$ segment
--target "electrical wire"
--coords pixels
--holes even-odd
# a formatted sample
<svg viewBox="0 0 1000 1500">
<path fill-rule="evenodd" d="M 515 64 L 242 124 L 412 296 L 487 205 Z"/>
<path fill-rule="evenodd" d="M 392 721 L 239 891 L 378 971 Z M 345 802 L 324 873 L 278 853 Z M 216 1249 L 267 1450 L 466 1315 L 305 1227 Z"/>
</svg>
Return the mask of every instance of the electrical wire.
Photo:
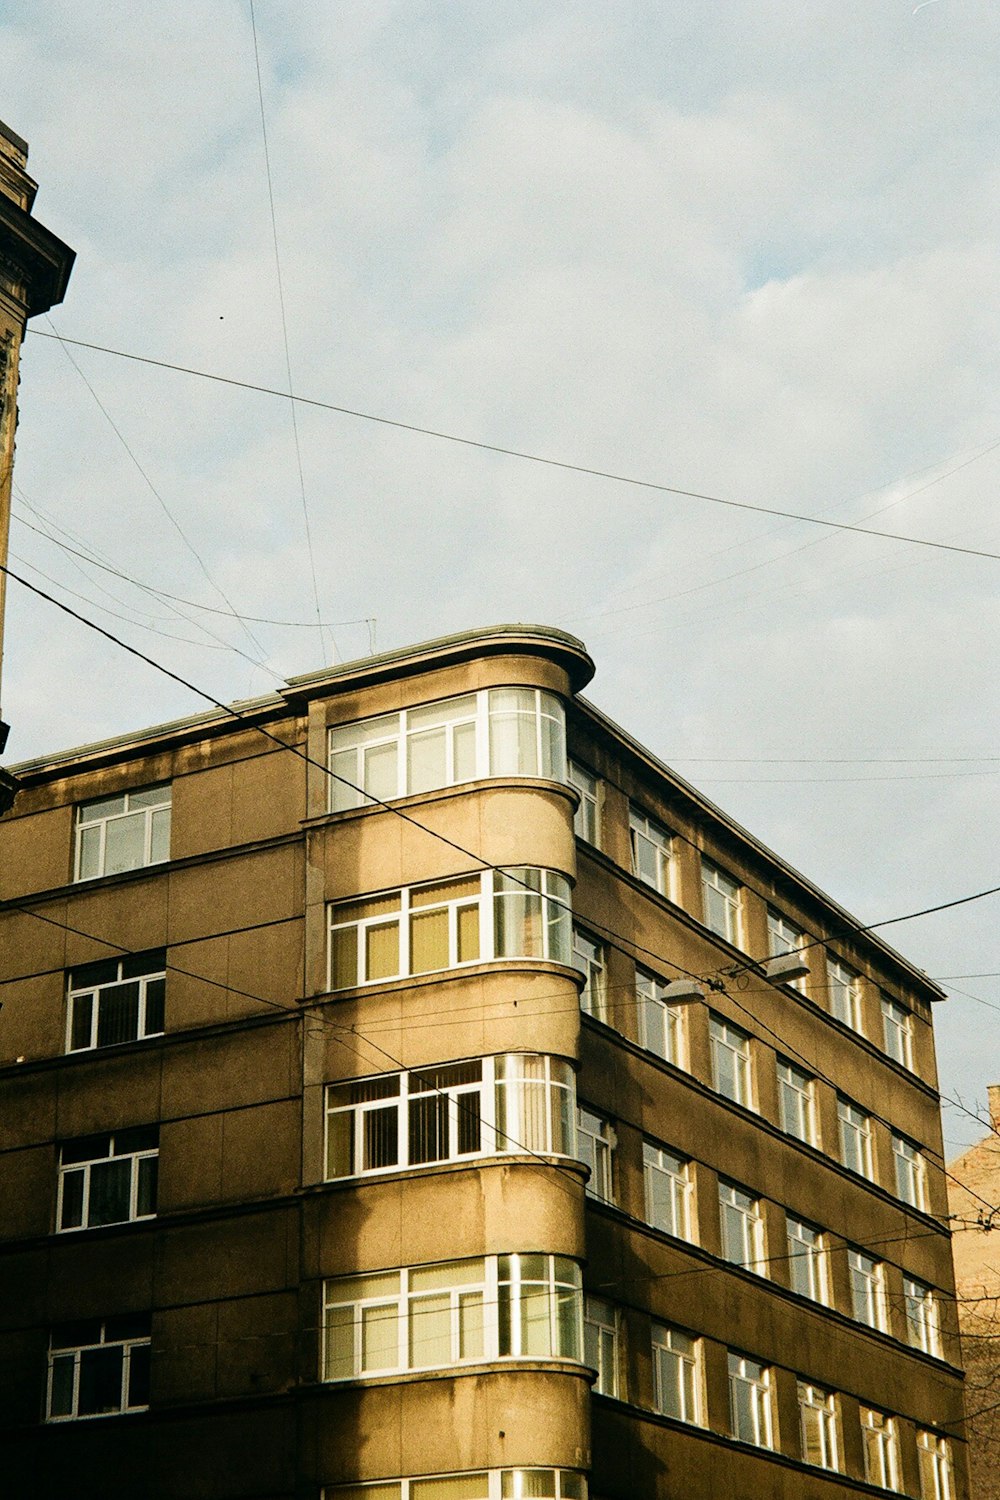
<svg viewBox="0 0 1000 1500">
<path fill-rule="evenodd" d="M 46 321 L 53 334 L 59 341 L 65 355 L 82 380 L 139 474 L 184 544 L 197 563 L 210 586 L 228 607 L 231 614 L 241 625 L 252 649 L 257 653 L 257 665 L 263 665 L 264 648 L 252 633 L 226 593 L 211 575 L 203 558 L 166 503 L 162 495 L 137 457 L 134 451 L 87 376 L 56 329 L 50 316 L 46 313 Z"/>
<path fill-rule="evenodd" d="M 281 262 L 268 140 L 254 0 L 248 0 L 251 25 L 265 169 L 272 233 L 275 268 L 283 341 L 294 445 L 304 525 L 319 636 L 321 656 L 325 659 L 326 653 L 317 578 L 305 484 L 294 392 Z"/>
<path fill-rule="evenodd" d="M 946 552 L 1000 561 L 998 553 L 884 531 L 733 499 L 540 455 L 447 432 L 300 395 L 292 395 L 282 390 L 120 350 L 90 342 L 62 337 L 69 343 L 157 368 L 166 369 L 257 393 L 289 400 L 299 404 L 495 454 L 654 492 L 851 533 L 900 542 Z M 31 332 L 40 337 L 53 337 L 33 327 Z"/>
</svg>

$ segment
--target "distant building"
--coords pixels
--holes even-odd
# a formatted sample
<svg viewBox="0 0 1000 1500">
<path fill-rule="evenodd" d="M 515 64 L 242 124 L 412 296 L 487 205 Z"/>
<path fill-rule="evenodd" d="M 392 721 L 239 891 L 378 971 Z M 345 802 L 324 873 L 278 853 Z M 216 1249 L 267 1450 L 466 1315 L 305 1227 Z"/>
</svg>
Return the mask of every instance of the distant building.
<svg viewBox="0 0 1000 1500">
<path fill-rule="evenodd" d="M 75 254 L 31 215 L 37 186 L 26 173 L 28 145 L 0 121 L 0 564 L 7 565 L 20 350 L 28 318 L 44 313 L 63 298 Z M 0 768 L 0 813 L 10 805 L 16 790 L 7 772 Z M 2 669 L 6 574 L 0 569 L 0 665 Z M 0 716 L 0 753 L 2 755 L 9 728 Z"/>
<path fill-rule="evenodd" d="M 953 1221 L 953 1244 L 962 1346 L 967 1376 L 968 1442 L 973 1491 L 978 1500 L 1000 1500 L 1000 1211 L 996 1211 L 1000 1201 L 1000 1085 L 988 1088 L 989 1134 L 949 1165 L 948 1198 Z"/>
<path fill-rule="evenodd" d="M 23 791 L 0 825 L 0 1160 L 0 1372 L 4 1492 L 19 1497 L 181 1500 L 842 1500 L 891 1490 L 930 1500 L 966 1500 L 968 1488 L 931 1008 L 943 995 L 932 982 L 578 695 L 594 671 L 582 643 L 554 629 L 507 625 L 462 634 L 294 679 L 273 695 L 15 767 Z"/>
</svg>

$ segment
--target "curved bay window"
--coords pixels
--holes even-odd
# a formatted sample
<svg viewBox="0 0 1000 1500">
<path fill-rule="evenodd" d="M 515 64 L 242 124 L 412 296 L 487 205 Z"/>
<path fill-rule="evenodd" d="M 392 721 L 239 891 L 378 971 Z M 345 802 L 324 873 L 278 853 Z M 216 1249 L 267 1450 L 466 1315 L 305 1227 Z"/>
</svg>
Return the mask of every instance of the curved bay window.
<svg viewBox="0 0 1000 1500">
<path fill-rule="evenodd" d="M 502 958 L 535 958 L 568 964 L 572 963 L 572 924 L 569 880 L 558 872 L 528 867 L 516 867 L 415 886 L 374 896 L 330 903 L 329 989 L 336 990 Z"/>
<path fill-rule="evenodd" d="M 381 1480 L 368 1484 L 326 1487 L 323 1500 L 586 1500 L 587 1486 L 583 1475 L 574 1471 L 550 1468 L 532 1467 L 436 1475 L 424 1477 Z"/>
<path fill-rule="evenodd" d="M 511 1054 L 444 1064 L 402 1073 L 328 1085 L 326 1097 L 326 1175 L 329 1180 L 499 1154 L 575 1155 L 575 1077 L 569 1064 L 561 1059 L 533 1054 Z"/>
<path fill-rule="evenodd" d="M 512 1358 L 583 1360 L 583 1298 L 580 1266 L 569 1258 L 545 1253 L 516 1253 L 366 1274 L 327 1281 L 324 1287 L 323 1379 L 333 1381 Z"/>
<path fill-rule="evenodd" d="M 328 765 L 331 775 L 329 809 L 334 812 L 379 803 L 489 777 L 536 777 L 565 782 L 567 778 L 565 712 L 560 698 L 539 688 L 501 686 L 330 729 L 328 743 Z"/>
</svg>

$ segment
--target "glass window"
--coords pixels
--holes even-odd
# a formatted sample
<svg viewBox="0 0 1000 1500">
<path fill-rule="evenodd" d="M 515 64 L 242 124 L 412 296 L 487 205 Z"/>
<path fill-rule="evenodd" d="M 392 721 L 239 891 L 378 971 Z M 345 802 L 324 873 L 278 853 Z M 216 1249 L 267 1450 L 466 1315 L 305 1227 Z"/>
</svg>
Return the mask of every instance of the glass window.
<svg viewBox="0 0 1000 1500">
<path fill-rule="evenodd" d="M 815 1080 L 812 1076 L 788 1061 L 779 1058 L 777 1065 L 777 1073 L 780 1125 L 785 1132 L 806 1143 L 814 1146 L 818 1144 L 816 1125 L 815 1098 Z"/>
<path fill-rule="evenodd" d="M 942 1354 L 941 1339 L 940 1310 L 937 1295 L 931 1287 L 915 1279 L 904 1277 L 903 1285 L 907 1340 L 912 1347 L 939 1358 Z"/>
<path fill-rule="evenodd" d="M 703 858 L 701 862 L 701 879 L 704 923 L 714 933 L 737 947 L 740 943 L 740 884 L 717 867 Z"/>
<path fill-rule="evenodd" d="M 109 1134 L 80 1138 L 62 1145 L 60 1155 L 57 1224 L 59 1230 L 93 1228 L 155 1216 L 158 1160 L 158 1131 L 156 1126 L 128 1129 Z"/>
<path fill-rule="evenodd" d="M 883 1020 L 884 1048 L 888 1056 L 909 1070 L 913 1071 L 912 1030 L 912 1014 L 903 1006 L 884 994 L 881 999 L 881 1007 Z"/>
<path fill-rule="evenodd" d="M 865 1478 L 869 1483 L 890 1491 L 899 1491 L 901 1487 L 900 1475 L 901 1471 L 899 1448 L 899 1438 L 895 1419 L 881 1411 L 862 1406 L 860 1412 L 865 1458 Z"/>
<path fill-rule="evenodd" d="M 892 1139 L 897 1194 L 907 1204 L 920 1210 L 926 1210 L 926 1188 L 927 1184 L 926 1161 L 917 1145 L 903 1136 L 893 1132 Z"/>
<path fill-rule="evenodd" d="M 842 963 L 827 954 L 826 962 L 829 1010 L 832 1015 L 858 1033 L 862 1033 L 861 1012 L 861 983 L 859 975 Z"/>
<path fill-rule="evenodd" d="M 838 1419 L 835 1395 L 807 1382 L 799 1381 L 797 1386 L 800 1416 L 800 1432 L 803 1461 L 820 1468 L 836 1471 L 840 1469 Z"/>
<path fill-rule="evenodd" d="M 635 987 L 640 1045 L 681 1069 L 686 1067 L 686 1056 L 684 1015 L 685 1005 L 670 1005 L 665 998 L 665 983 L 638 967 L 635 972 Z"/>
<path fill-rule="evenodd" d="M 851 1287 L 853 1316 L 859 1321 L 882 1332 L 888 1331 L 886 1299 L 883 1264 L 862 1251 L 851 1249 L 848 1253 L 848 1262 Z"/>
<path fill-rule="evenodd" d="M 515 1254 L 480 1258 L 338 1279 L 325 1283 L 323 1378 L 333 1382 L 369 1374 L 441 1367 L 508 1357 L 582 1360 L 582 1292 L 579 1265 L 564 1257 L 545 1254 Z"/>
<path fill-rule="evenodd" d="M 669 894 L 669 876 L 670 838 L 666 831 L 658 824 L 635 808 L 631 808 L 629 817 L 632 872 L 640 880 L 665 896 Z"/>
<path fill-rule="evenodd" d="M 734 1183 L 720 1180 L 719 1188 L 722 1246 L 722 1255 L 729 1261 L 760 1274 L 765 1272 L 763 1248 L 763 1223 L 759 1201 Z"/>
<path fill-rule="evenodd" d="M 584 1013 L 603 1021 L 607 1021 L 606 988 L 606 946 L 574 926 L 573 933 L 573 964 L 586 976 L 580 999 L 581 1008 Z"/>
<path fill-rule="evenodd" d="M 652 1344 L 655 1410 L 674 1419 L 694 1424 L 702 1423 L 698 1341 L 689 1334 L 678 1329 L 654 1323 L 652 1327 Z"/>
<path fill-rule="evenodd" d="M 853 1102 L 840 1095 L 837 1102 L 842 1164 L 848 1169 L 869 1180 L 873 1180 L 872 1131 L 870 1118 Z"/>
<path fill-rule="evenodd" d="M 100 1417 L 147 1409 L 149 1403 L 150 1325 L 149 1315 L 129 1315 L 113 1318 L 66 1324 L 53 1329 L 50 1336 L 47 1421 Z"/>
<path fill-rule="evenodd" d="M 440 1161 L 525 1151 L 542 1155 L 575 1155 L 575 1075 L 570 1065 L 561 1059 L 531 1054 L 510 1054 L 331 1084 L 326 1091 L 326 1175 L 330 1179 L 417 1167 Z"/>
<path fill-rule="evenodd" d="M 618 1309 L 607 1301 L 588 1295 L 585 1300 L 584 1333 L 585 1363 L 597 1371 L 597 1378 L 592 1388 L 595 1393 L 618 1399 L 622 1398 L 619 1380 L 620 1315 Z"/>
<path fill-rule="evenodd" d="M 562 703 L 553 695 L 535 688 L 494 688 L 330 729 L 329 733 L 330 811 L 337 811 L 379 803 L 491 776 L 540 777 L 566 782 L 565 719 Z"/>
<path fill-rule="evenodd" d="M 600 842 L 600 826 L 599 783 L 598 778 L 575 762 L 570 761 L 568 767 L 568 779 L 580 794 L 580 802 L 574 816 L 574 829 L 577 836 L 597 848 Z"/>
<path fill-rule="evenodd" d="M 948 1439 L 928 1430 L 917 1430 L 917 1442 L 921 1500 L 954 1500 L 954 1481 L 950 1445 Z"/>
<path fill-rule="evenodd" d="M 329 989 L 336 990 L 498 958 L 529 957 L 570 964 L 572 947 L 569 882 L 553 871 L 517 867 L 406 888 L 376 896 L 329 904 L 330 938 Z"/>
<path fill-rule="evenodd" d="M 612 1159 L 615 1140 L 613 1128 L 609 1121 L 581 1106 L 578 1112 L 577 1137 L 579 1158 L 589 1166 L 590 1173 L 585 1192 L 598 1200 L 610 1203 L 614 1201 Z"/>
<path fill-rule="evenodd" d="M 749 1108 L 753 1107 L 751 1067 L 751 1039 L 749 1035 L 714 1013 L 710 1013 L 709 1028 L 713 1087 L 726 1097 Z"/>
<path fill-rule="evenodd" d="M 801 952 L 807 945 L 805 934 L 774 909 L 769 908 L 767 914 L 768 942 L 768 957 L 777 957 L 784 954 Z M 790 981 L 792 987 L 805 994 L 806 988 L 805 976 Z"/>
<path fill-rule="evenodd" d="M 71 1052 L 114 1045 L 160 1034 L 164 1031 L 165 950 L 156 950 L 78 967 L 69 974 L 66 1051 Z"/>
<path fill-rule="evenodd" d="M 368 1484 L 327 1487 L 323 1492 L 323 1500 L 586 1500 L 587 1486 L 582 1474 L 568 1470 L 533 1468 L 482 1471 L 375 1482 Z"/>
<path fill-rule="evenodd" d="M 645 1221 L 654 1228 L 686 1240 L 692 1240 L 691 1191 L 690 1163 L 666 1148 L 649 1141 L 643 1141 Z"/>
<path fill-rule="evenodd" d="M 791 1289 L 815 1301 L 826 1304 L 828 1300 L 827 1256 L 822 1232 L 814 1226 L 786 1214 L 789 1278 Z"/>
<path fill-rule="evenodd" d="M 740 1441 L 767 1448 L 773 1447 L 773 1432 L 770 1393 L 770 1373 L 764 1366 L 744 1356 L 730 1352 L 728 1357 L 729 1369 L 730 1425 L 732 1436 Z"/>
<path fill-rule="evenodd" d="M 159 785 L 80 804 L 77 809 L 75 879 L 79 881 L 120 873 L 162 862 L 169 858 L 171 799 L 171 785 Z"/>
</svg>

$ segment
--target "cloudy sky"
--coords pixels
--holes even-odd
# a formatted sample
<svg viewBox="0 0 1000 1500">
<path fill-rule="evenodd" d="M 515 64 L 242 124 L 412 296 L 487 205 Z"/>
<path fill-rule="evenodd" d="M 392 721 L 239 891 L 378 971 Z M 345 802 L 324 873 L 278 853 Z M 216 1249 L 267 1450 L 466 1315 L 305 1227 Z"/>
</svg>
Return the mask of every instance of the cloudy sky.
<svg viewBox="0 0 1000 1500">
<path fill-rule="evenodd" d="M 254 0 L 274 216 L 272 222 L 249 0 L 0 1 L 0 116 L 30 142 L 38 217 L 78 251 L 67 302 L 33 329 L 287 391 L 341 407 L 681 489 L 1000 554 L 1000 251 L 997 234 L 1000 7 L 992 0 L 573 0 L 379 0 L 334 4 Z M 591 698 L 860 917 L 873 923 L 998 885 L 997 559 L 858 535 L 547 467 L 302 404 L 294 434 L 289 401 L 33 336 L 24 350 L 12 552 L 25 575 L 224 700 L 265 691 L 285 675 L 461 628 L 510 619 L 558 624 L 582 636 L 598 663 Z M 200 701 L 12 584 L 3 698 L 13 761 L 198 709 Z M 1000 1075 L 1000 896 L 887 928 L 885 935 L 952 994 L 937 1012 L 942 1089 L 973 1109 Z M 983 1133 L 952 1105 L 944 1116 L 949 1152 Z M 172 597 L 153 595 L 65 550 L 68 546 Z M 281 624 L 237 624 L 229 607 Z"/>
</svg>

